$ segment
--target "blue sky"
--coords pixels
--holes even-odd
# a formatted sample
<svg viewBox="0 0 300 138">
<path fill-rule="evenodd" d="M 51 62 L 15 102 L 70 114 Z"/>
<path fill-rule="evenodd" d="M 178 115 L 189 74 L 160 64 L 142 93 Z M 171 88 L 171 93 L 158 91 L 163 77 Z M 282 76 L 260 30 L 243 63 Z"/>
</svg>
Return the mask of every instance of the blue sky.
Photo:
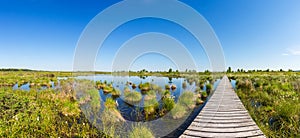
<svg viewBox="0 0 300 138">
<path fill-rule="evenodd" d="M 214 30 L 223 48 L 226 62 L 226 66 L 230 66 L 234 69 L 240 68 L 251 69 L 292 69 L 299 70 L 300 66 L 299 62 L 300 58 L 300 1 L 296 0 L 289 0 L 285 1 L 279 0 L 199 0 L 181 0 L 185 3 L 197 10 L 210 24 Z M 72 70 L 73 66 L 73 58 L 77 42 L 82 32 L 86 26 L 95 16 L 106 8 L 119 1 L 113 0 L 90 0 L 86 1 L 50 0 L 0 0 L 0 68 L 24 68 L 44 70 Z M 204 51 L 200 49 L 196 50 L 190 45 L 196 45 L 196 43 L 185 30 L 173 24 L 166 21 L 153 19 L 141 19 L 126 23 L 115 30 L 105 43 L 99 54 L 95 65 L 97 70 L 105 70 L 109 71 L 114 52 L 128 39 L 136 34 L 149 31 L 167 33 L 175 37 L 182 38 L 182 40 L 197 62 L 200 71 L 210 67 Z M 169 59 L 159 55 L 151 55 L 147 54 L 137 59 L 132 66 L 132 70 L 138 70 L 142 68 L 146 68 L 150 70 L 167 70 L 168 67 L 177 68 Z"/>
</svg>

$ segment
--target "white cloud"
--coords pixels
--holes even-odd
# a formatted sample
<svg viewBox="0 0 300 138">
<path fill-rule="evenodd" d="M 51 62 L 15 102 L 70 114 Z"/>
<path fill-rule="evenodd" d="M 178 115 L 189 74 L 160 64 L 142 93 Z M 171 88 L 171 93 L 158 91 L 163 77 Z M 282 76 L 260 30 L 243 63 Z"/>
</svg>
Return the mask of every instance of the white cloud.
<svg viewBox="0 0 300 138">
<path fill-rule="evenodd" d="M 283 55 L 281 56 L 300 56 L 300 50 L 299 49 L 295 49 L 290 48 L 286 49 L 286 52 L 281 54 Z"/>
<path fill-rule="evenodd" d="M 287 53 L 282 53 L 282 56 L 289 56 L 289 54 Z"/>
<path fill-rule="evenodd" d="M 288 49 L 288 52 L 292 55 L 300 55 L 300 50 L 290 49 Z"/>
</svg>

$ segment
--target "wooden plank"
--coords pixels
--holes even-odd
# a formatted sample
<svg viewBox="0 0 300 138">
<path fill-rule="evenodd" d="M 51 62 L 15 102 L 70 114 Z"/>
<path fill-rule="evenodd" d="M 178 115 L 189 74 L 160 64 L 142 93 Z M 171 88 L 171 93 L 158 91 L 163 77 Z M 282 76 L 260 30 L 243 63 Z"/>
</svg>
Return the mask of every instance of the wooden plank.
<svg viewBox="0 0 300 138">
<path fill-rule="evenodd" d="M 216 128 L 226 128 L 230 127 L 233 128 L 237 127 L 250 126 L 256 125 L 255 123 L 251 121 L 252 122 L 237 123 L 233 123 L 229 124 L 231 123 L 226 124 L 218 123 L 220 124 L 216 123 L 206 123 L 192 122 L 191 126 L 203 127 Z"/>
<path fill-rule="evenodd" d="M 259 130 L 243 132 L 229 133 L 218 133 L 208 132 L 194 131 L 186 130 L 183 135 L 182 138 L 185 138 L 185 136 L 196 137 L 252 137 L 261 136 L 264 134 Z"/>
<path fill-rule="evenodd" d="M 209 107 L 210 106 L 224 106 L 237 105 L 242 105 L 242 103 L 240 102 L 225 102 L 219 101 L 221 102 L 207 103 Z"/>
<path fill-rule="evenodd" d="M 227 123 L 225 124 L 232 123 L 240 123 L 251 122 L 253 121 L 249 119 L 245 119 L 233 120 L 220 120 L 208 119 L 210 120 L 204 119 L 200 119 L 196 118 L 195 120 L 194 118 L 194 122 L 209 123 L 225 123 L 223 124 Z"/>
<path fill-rule="evenodd" d="M 205 106 L 199 114 L 185 131 L 181 137 L 266 137 L 252 119 L 232 87 L 227 76 L 224 76 L 212 96 L 206 104 Z"/>
<path fill-rule="evenodd" d="M 191 126 L 186 130 L 195 131 L 207 132 L 218 133 L 237 133 L 241 132 L 256 131 L 260 129 L 256 126 L 252 126 L 238 127 L 234 128 L 236 127 L 228 128 L 214 128 L 202 127 L 200 131 L 199 128 L 200 127 Z"/>
<path fill-rule="evenodd" d="M 242 102 L 239 100 L 235 100 L 237 99 L 231 100 L 227 100 L 227 102 L 225 98 L 224 101 L 223 101 L 219 99 L 215 99 L 217 98 L 213 99 L 210 99 L 212 103 L 213 102 L 217 102 L 215 103 L 221 102 L 225 103 L 228 102 L 233 103 L 238 102 Z"/>
<path fill-rule="evenodd" d="M 209 106 L 204 109 L 210 110 L 219 111 L 224 110 L 228 111 L 229 110 L 239 110 L 243 111 L 245 109 L 243 107 L 239 106 Z"/>
<path fill-rule="evenodd" d="M 211 113 L 202 114 L 204 113 L 200 114 L 197 116 L 210 117 L 231 117 L 246 116 L 250 116 L 248 114 L 244 113 L 239 113 L 233 114 L 235 113 L 229 114 L 219 114 L 213 113 L 209 114 Z"/>
<path fill-rule="evenodd" d="M 227 109 L 235 108 L 239 108 L 243 109 L 245 108 L 241 105 L 208 105 L 204 108 L 229 108 Z"/>
<path fill-rule="evenodd" d="M 205 107 L 201 112 L 206 113 L 206 112 L 211 113 L 216 113 L 223 114 L 230 113 L 228 114 L 233 113 L 249 113 L 245 110 L 237 111 L 230 111 L 232 112 L 226 111 L 228 112 L 220 111 L 216 112 L 217 110 L 217 109 L 212 111 L 206 110 L 205 111 Z"/>
<path fill-rule="evenodd" d="M 251 119 L 251 117 L 249 116 L 238 116 L 234 117 L 230 116 L 223 117 L 211 116 L 213 117 L 202 116 L 198 116 L 195 118 L 200 119 L 206 119 L 210 120 L 208 119 L 219 120 L 231 120 L 246 119 Z"/>
<path fill-rule="evenodd" d="M 241 111 L 245 111 L 242 109 L 221 109 L 211 108 L 207 108 L 206 111 L 211 111 L 224 112 L 230 112 Z"/>
</svg>

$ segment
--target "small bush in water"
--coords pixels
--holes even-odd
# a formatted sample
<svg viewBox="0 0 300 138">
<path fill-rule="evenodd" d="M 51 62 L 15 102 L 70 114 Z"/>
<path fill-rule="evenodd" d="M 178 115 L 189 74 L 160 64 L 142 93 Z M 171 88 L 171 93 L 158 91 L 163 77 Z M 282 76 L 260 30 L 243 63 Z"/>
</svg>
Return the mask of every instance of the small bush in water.
<svg viewBox="0 0 300 138">
<path fill-rule="evenodd" d="M 124 94 L 125 96 L 125 101 L 129 102 L 130 103 L 135 103 L 141 101 L 142 97 L 141 93 L 140 93 L 136 91 L 132 91 L 134 92 L 129 92 Z"/>
</svg>

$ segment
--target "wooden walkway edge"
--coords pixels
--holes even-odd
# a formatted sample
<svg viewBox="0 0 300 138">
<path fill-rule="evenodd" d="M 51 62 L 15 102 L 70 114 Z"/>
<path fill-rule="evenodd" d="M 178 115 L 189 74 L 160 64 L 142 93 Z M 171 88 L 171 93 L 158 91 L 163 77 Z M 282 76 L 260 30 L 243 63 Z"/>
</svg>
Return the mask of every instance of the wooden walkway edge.
<svg viewBox="0 0 300 138">
<path fill-rule="evenodd" d="M 227 76 L 224 76 L 210 99 L 202 110 L 195 119 L 180 137 L 182 138 L 195 137 L 266 137 L 263 133 L 253 120 L 234 91 L 230 82 Z"/>
</svg>

